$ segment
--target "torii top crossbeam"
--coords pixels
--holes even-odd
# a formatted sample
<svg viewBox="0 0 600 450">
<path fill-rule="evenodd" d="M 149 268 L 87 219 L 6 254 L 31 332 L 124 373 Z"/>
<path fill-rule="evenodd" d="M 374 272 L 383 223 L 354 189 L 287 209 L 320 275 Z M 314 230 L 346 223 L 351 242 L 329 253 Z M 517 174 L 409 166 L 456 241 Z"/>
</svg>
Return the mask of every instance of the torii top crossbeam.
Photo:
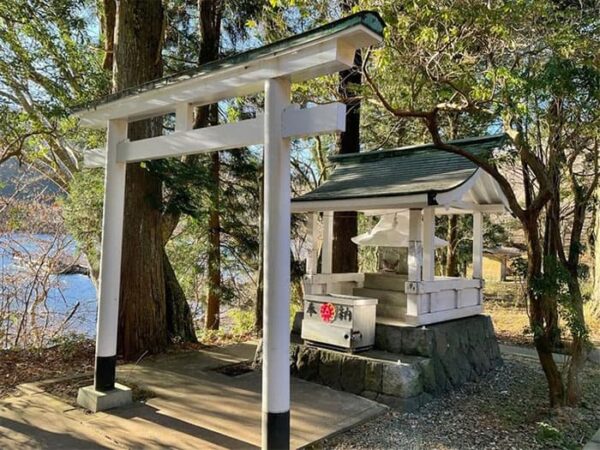
<svg viewBox="0 0 600 450">
<path fill-rule="evenodd" d="M 292 82 L 299 82 L 353 67 L 355 50 L 381 42 L 384 24 L 377 13 L 361 12 L 316 29 L 255 49 L 202 65 L 191 70 L 131 88 L 90 103 L 74 114 L 80 118 L 82 126 L 104 128 L 108 119 L 124 119 L 133 121 L 174 112 L 179 104 L 184 103 L 196 106 L 213 103 L 223 99 L 253 94 L 264 90 L 264 80 L 288 76 Z"/>
<path fill-rule="evenodd" d="M 264 224 L 264 304 L 262 409 L 263 413 L 262 448 L 289 449 L 290 424 L 289 357 L 290 241 L 290 138 L 344 131 L 345 104 L 324 105 L 302 110 L 290 105 L 291 83 L 352 68 L 356 49 L 382 42 L 384 23 L 377 13 L 361 12 L 316 29 L 264 47 L 207 64 L 188 72 L 148 83 L 107 97 L 74 112 L 84 126 L 108 129 L 106 147 L 94 164 L 106 166 L 101 263 L 99 288 L 95 378 L 93 386 L 81 389 L 79 398 L 84 406 L 96 411 L 108 397 L 121 395 L 115 389 L 115 371 L 126 165 L 131 162 L 264 144 L 265 203 Z M 262 91 L 266 94 L 264 116 L 192 131 L 193 107 Z M 174 113 L 176 117 L 175 132 L 169 135 L 132 142 L 127 141 L 128 122 Z"/>
</svg>

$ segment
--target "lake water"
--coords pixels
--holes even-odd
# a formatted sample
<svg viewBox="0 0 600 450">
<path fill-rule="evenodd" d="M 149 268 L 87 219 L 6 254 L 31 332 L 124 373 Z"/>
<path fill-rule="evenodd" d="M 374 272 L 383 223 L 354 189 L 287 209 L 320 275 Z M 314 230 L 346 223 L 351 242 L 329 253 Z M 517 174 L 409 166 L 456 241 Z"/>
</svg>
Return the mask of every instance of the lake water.
<svg viewBox="0 0 600 450">
<path fill-rule="evenodd" d="M 77 274 L 71 275 L 51 275 L 49 281 L 51 288 L 48 292 L 46 304 L 51 316 L 59 320 L 68 316 L 76 305 L 79 304 L 73 316 L 66 324 L 64 332 L 81 334 L 91 337 L 95 336 L 96 312 L 96 289 L 88 276 Z M 51 236 L 45 235 L 13 234 L 9 236 L 0 236 L 0 281 L 9 279 L 11 275 L 20 273 L 27 274 L 32 270 L 25 268 L 40 266 L 35 261 L 41 252 L 47 251 L 49 255 L 59 253 L 64 257 L 71 257 L 77 254 L 76 244 L 71 238 L 63 238 L 57 242 Z M 3 291 L 0 291 L 0 302 L 7 300 L 3 296 Z"/>
</svg>

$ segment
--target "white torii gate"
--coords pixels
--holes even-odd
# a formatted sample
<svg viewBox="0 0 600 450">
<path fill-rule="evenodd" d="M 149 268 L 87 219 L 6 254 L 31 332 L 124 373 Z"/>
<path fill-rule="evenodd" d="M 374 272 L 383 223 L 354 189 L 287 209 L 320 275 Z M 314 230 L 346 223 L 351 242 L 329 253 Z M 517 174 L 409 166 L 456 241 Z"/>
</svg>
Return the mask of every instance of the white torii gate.
<svg viewBox="0 0 600 450">
<path fill-rule="evenodd" d="M 131 393 L 115 385 L 115 373 L 125 190 L 126 163 L 264 144 L 265 200 L 264 228 L 265 248 L 262 401 L 263 421 L 262 448 L 289 448 L 290 419 L 289 324 L 290 274 L 290 139 L 345 131 L 345 105 L 337 103 L 302 109 L 290 104 L 291 84 L 353 67 L 355 50 L 382 42 L 384 23 L 376 13 L 362 12 L 325 26 L 273 44 L 200 67 L 196 71 L 156 82 L 107 99 L 75 114 L 84 126 L 107 129 L 106 152 L 92 154 L 88 161 L 93 165 L 106 167 L 96 351 L 95 384 L 81 390 L 77 401 L 94 410 L 112 407 Z M 194 107 L 261 91 L 265 93 L 264 116 L 228 124 L 192 130 Z M 128 122 L 174 113 L 176 117 L 175 133 L 133 142 L 127 140 Z"/>
</svg>

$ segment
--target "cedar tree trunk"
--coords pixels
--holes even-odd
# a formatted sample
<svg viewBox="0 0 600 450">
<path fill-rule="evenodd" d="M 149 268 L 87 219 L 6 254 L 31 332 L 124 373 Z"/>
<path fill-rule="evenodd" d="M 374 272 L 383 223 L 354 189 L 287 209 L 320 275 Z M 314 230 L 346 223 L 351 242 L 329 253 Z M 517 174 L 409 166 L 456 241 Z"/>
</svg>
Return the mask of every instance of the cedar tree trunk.
<svg viewBox="0 0 600 450">
<path fill-rule="evenodd" d="M 361 73 L 358 69 L 362 64 L 360 49 L 355 52 L 355 68 L 340 72 L 340 93 L 347 107 L 346 120 L 346 131 L 340 134 L 339 154 L 359 153 L 360 149 L 360 99 L 355 87 L 361 84 L 362 80 Z M 358 246 L 352 242 L 351 238 L 357 235 L 357 211 L 352 211 L 334 212 L 333 235 L 332 269 L 333 273 L 353 273 L 358 272 Z"/>
<path fill-rule="evenodd" d="M 209 196 L 210 200 L 208 226 L 208 274 L 207 301 L 205 319 L 205 328 L 218 331 L 220 322 L 221 272 L 221 248 L 220 193 L 220 156 L 217 151 L 210 154 L 210 163 L 209 172 L 211 181 Z M 224 0 L 198 0 L 198 5 L 200 17 L 200 28 L 201 42 L 199 62 L 201 64 L 216 60 L 219 56 L 219 50 L 222 14 L 224 4 Z M 212 125 L 218 124 L 218 105 L 214 104 L 206 107 L 200 116 L 208 117 L 208 122 Z M 205 126 L 209 123 L 205 123 L 198 126 Z"/>
<path fill-rule="evenodd" d="M 126 178 L 125 207 L 119 317 L 119 330 L 118 349 L 125 359 L 134 359 L 147 352 L 152 353 L 163 351 L 168 343 L 166 311 L 164 265 L 161 226 L 162 183 L 158 177 L 145 169 L 138 163 L 127 165 Z M 160 0 L 121 0 L 117 6 L 114 45 L 113 83 L 115 92 L 162 76 L 162 60 L 161 56 L 163 21 L 163 8 Z M 159 118 L 129 124 L 129 138 L 133 141 L 162 134 L 162 122 Z"/>
</svg>

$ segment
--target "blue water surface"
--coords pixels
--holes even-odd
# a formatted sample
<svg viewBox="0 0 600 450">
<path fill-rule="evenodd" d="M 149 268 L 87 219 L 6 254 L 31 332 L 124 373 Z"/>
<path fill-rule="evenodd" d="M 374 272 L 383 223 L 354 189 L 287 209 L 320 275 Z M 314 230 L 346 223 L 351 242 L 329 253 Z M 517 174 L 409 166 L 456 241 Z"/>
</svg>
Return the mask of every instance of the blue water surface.
<svg viewBox="0 0 600 450">
<path fill-rule="evenodd" d="M 90 278 L 86 275 L 74 274 L 72 275 L 54 275 L 53 280 L 58 282 L 58 287 L 50 289 L 47 299 L 48 309 L 57 316 L 64 317 L 71 312 L 78 302 L 79 306 L 63 332 L 80 334 L 90 337 L 95 337 L 96 311 L 96 289 Z M 20 270 L 19 263 L 14 257 L 13 248 L 34 252 L 45 243 L 52 243 L 52 236 L 46 235 L 13 234 L 9 236 L 0 236 L 0 275 Z M 77 250 L 74 240 L 70 239 L 65 253 L 75 255 Z"/>
</svg>

